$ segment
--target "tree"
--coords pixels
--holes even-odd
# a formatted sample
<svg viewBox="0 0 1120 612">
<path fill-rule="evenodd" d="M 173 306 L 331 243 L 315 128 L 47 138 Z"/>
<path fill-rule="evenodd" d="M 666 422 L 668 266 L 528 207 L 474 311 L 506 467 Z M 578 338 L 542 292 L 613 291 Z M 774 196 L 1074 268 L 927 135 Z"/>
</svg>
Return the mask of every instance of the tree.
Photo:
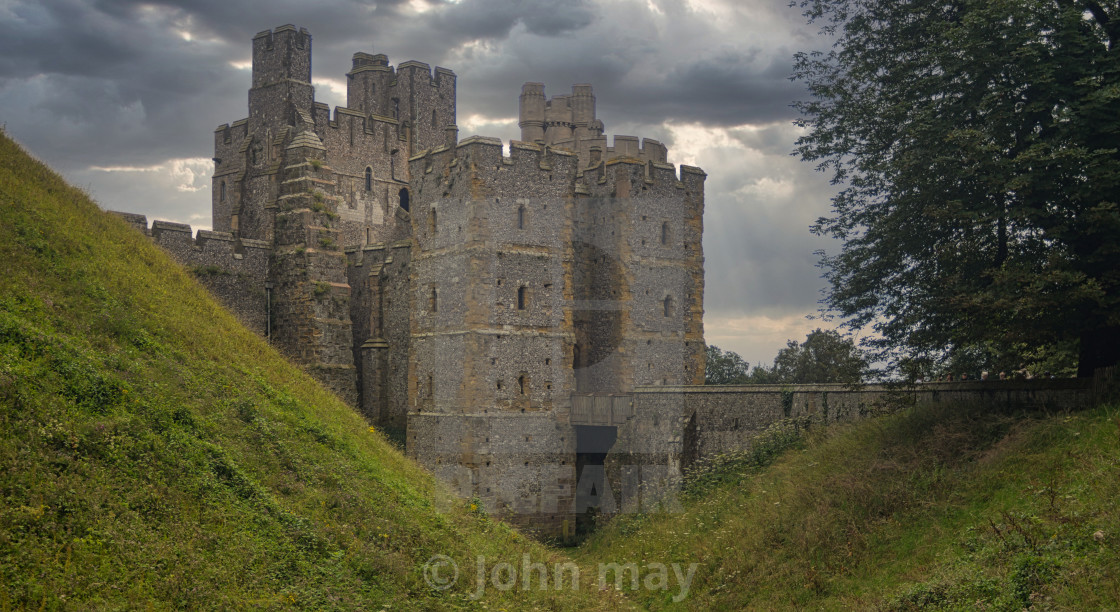
<svg viewBox="0 0 1120 612">
<path fill-rule="evenodd" d="M 794 76 L 806 84 L 812 98 L 797 104 L 806 133 L 797 143 L 797 153 L 829 174 L 840 188 L 830 216 L 819 219 L 812 231 L 844 241 L 839 254 L 820 256 L 830 288 L 822 303 L 852 329 L 874 329 L 876 357 L 905 370 L 907 363 L 944 362 L 950 355 L 979 348 L 997 353 L 1000 361 L 1079 341 L 1079 375 L 1091 375 L 1093 368 L 1120 362 L 1120 213 L 1116 200 L 1120 181 L 1120 9 L 1115 2 L 1074 0 L 798 0 L 805 16 L 835 41 L 831 51 L 797 53 Z"/>
<path fill-rule="evenodd" d="M 774 382 L 790 384 L 830 383 L 860 383 L 869 372 L 869 364 L 866 357 L 850 338 L 846 338 L 838 332 L 831 330 L 822 330 L 818 328 L 807 335 L 806 340 L 800 344 L 793 340 L 789 340 L 786 348 L 781 349 L 775 359 L 772 371 Z"/>
<path fill-rule="evenodd" d="M 725 352 L 715 345 L 708 345 L 706 349 L 705 384 L 712 385 L 745 384 L 748 380 L 750 364 L 743 360 L 741 356 L 734 352 L 730 351 Z"/>
<path fill-rule="evenodd" d="M 714 345 L 707 345 L 706 350 L 705 385 L 766 384 L 776 382 L 773 377 L 772 370 L 760 365 L 753 367 L 734 351 L 724 351 Z"/>
<path fill-rule="evenodd" d="M 705 384 L 713 385 L 730 384 L 799 384 L 822 383 L 859 383 L 869 374 L 869 365 L 866 355 L 848 338 L 835 331 L 817 329 L 809 334 L 803 344 L 789 339 L 786 347 L 780 350 L 771 368 L 760 364 L 753 367 L 740 356 L 732 351 L 724 351 L 713 345 L 709 345 L 706 350 Z"/>
</svg>

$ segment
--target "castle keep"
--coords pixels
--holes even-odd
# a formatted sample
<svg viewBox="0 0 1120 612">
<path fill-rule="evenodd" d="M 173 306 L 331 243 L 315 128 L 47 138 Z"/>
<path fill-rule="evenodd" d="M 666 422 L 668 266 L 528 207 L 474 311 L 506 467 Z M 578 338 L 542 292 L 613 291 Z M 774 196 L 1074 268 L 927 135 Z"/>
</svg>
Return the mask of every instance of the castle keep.
<svg viewBox="0 0 1120 612">
<path fill-rule="evenodd" d="M 572 515 L 601 501 L 604 457 L 619 438 L 617 428 L 636 416 L 631 393 L 636 386 L 702 384 L 704 359 L 702 222 L 705 174 L 698 168 L 668 165 L 665 145 L 620 135 L 608 144 L 589 84 L 547 99 L 542 83 L 525 83 L 520 98 L 521 142 L 475 137 L 459 140 L 456 124 L 456 75 L 412 60 L 392 67 L 386 56 L 356 53 L 347 76 L 347 106 L 334 109 L 315 101 L 311 78 L 311 35 L 289 24 L 254 36 L 248 117 L 217 128 L 214 142 L 213 229 L 192 237 L 191 227 L 125 215 L 196 274 L 236 315 L 379 426 L 404 436 L 408 453 L 466 495 L 479 497 L 488 509 L 554 534 L 570 531 Z M 670 470 L 676 460 L 665 453 L 657 460 Z"/>
</svg>

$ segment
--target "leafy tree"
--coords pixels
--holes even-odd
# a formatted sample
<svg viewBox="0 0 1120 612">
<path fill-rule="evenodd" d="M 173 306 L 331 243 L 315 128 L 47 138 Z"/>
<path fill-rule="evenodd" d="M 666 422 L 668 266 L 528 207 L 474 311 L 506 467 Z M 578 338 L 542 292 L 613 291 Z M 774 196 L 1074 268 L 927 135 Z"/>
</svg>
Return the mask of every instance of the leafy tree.
<svg viewBox="0 0 1120 612">
<path fill-rule="evenodd" d="M 797 53 L 794 77 L 806 83 L 812 98 L 797 104 L 806 133 L 798 142 L 797 152 L 842 185 L 830 216 L 819 219 L 813 231 L 843 240 L 839 254 L 820 256 L 830 288 L 823 304 L 853 329 L 874 329 L 876 356 L 906 370 L 907 364 L 944 362 L 948 356 L 977 350 L 994 351 L 997 361 L 1014 360 L 1017 353 L 1068 354 L 1059 349 L 1079 342 L 1079 375 L 1091 375 L 1093 368 L 1120 361 L 1120 109 L 1120 5 L 1084 0 L 796 0 L 807 19 L 835 41 L 830 51 Z"/>
<path fill-rule="evenodd" d="M 706 349 L 705 384 L 712 385 L 745 384 L 749 379 L 749 372 L 750 364 L 744 360 L 737 353 L 730 351 L 724 351 L 714 345 L 708 345 Z"/>
<path fill-rule="evenodd" d="M 817 329 L 809 334 L 803 344 L 791 339 L 787 343 L 787 347 L 780 350 L 771 368 L 760 364 L 753 367 L 735 352 L 722 350 L 717 346 L 709 345 L 706 350 L 705 384 L 713 385 L 730 384 L 798 384 L 821 383 L 856 383 L 864 379 L 870 372 L 867 357 L 851 340 L 834 331 Z"/>
<path fill-rule="evenodd" d="M 793 340 L 789 340 L 786 348 L 781 349 L 775 359 L 772 371 L 774 382 L 793 384 L 826 383 L 859 383 L 870 373 L 869 364 L 866 357 L 850 338 L 846 338 L 836 331 L 817 329 L 807 335 L 806 340 L 800 344 Z"/>
<path fill-rule="evenodd" d="M 765 367 L 760 364 L 753 367 L 739 355 L 732 351 L 725 351 L 714 345 L 707 345 L 706 352 L 705 384 L 712 385 L 757 384 L 769 384 L 777 382 L 771 369 Z"/>
</svg>

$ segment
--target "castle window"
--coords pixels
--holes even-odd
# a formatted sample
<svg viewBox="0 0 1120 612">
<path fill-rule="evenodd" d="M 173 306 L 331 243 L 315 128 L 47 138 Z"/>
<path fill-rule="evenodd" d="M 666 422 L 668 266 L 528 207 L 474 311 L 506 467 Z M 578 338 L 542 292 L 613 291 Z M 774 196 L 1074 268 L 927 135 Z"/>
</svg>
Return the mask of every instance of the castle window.
<svg viewBox="0 0 1120 612">
<path fill-rule="evenodd" d="M 226 193 L 226 185 L 225 181 L 220 181 L 220 202 L 224 204 L 226 201 L 227 194 Z"/>
<path fill-rule="evenodd" d="M 522 286 L 518 288 L 517 297 L 517 306 L 518 310 L 525 310 L 527 306 L 528 300 L 528 290 L 526 286 Z"/>
<path fill-rule="evenodd" d="M 434 378 L 432 374 L 428 374 L 427 381 L 427 393 L 429 397 L 434 397 Z"/>
<path fill-rule="evenodd" d="M 431 127 L 436 129 L 437 125 L 437 114 L 436 110 L 433 109 L 431 113 Z"/>
<path fill-rule="evenodd" d="M 665 296 L 663 303 L 664 317 L 668 317 L 672 316 L 673 306 L 673 300 L 671 296 Z"/>
<path fill-rule="evenodd" d="M 670 231 L 668 222 L 663 222 L 661 228 L 661 234 L 660 241 L 662 245 L 668 245 L 670 241 Z"/>
<path fill-rule="evenodd" d="M 434 313 L 437 312 L 438 306 L 438 292 L 436 287 L 432 285 L 430 296 L 429 304 L 430 312 Z"/>
<path fill-rule="evenodd" d="M 366 228 L 366 243 L 368 244 L 372 243 L 372 232 L 371 228 Z"/>
<path fill-rule="evenodd" d="M 371 81 L 370 86 L 370 93 L 371 97 L 376 95 L 376 83 Z"/>
<path fill-rule="evenodd" d="M 526 223 L 526 209 L 524 205 L 520 205 L 517 212 L 517 229 L 525 229 Z"/>
<path fill-rule="evenodd" d="M 433 207 L 429 212 L 429 231 L 430 235 L 434 236 L 436 232 L 437 224 L 437 212 Z"/>
<path fill-rule="evenodd" d="M 392 115 L 393 119 L 399 119 L 399 99 L 395 98 L 392 101 Z"/>
<path fill-rule="evenodd" d="M 402 188 L 399 192 L 399 207 L 406 211 L 409 211 L 409 193 L 407 188 Z"/>
<path fill-rule="evenodd" d="M 367 192 L 372 190 L 372 168 L 368 166 L 365 170 L 364 179 L 365 177 L 365 189 Z"/>
<path fill-rule="evenodd" d="M 519 393 L 523 396 L 527 394 L 528 387 L 527 378 L 525 374 L 521 374 L 518 379 Z"/>
</svg>

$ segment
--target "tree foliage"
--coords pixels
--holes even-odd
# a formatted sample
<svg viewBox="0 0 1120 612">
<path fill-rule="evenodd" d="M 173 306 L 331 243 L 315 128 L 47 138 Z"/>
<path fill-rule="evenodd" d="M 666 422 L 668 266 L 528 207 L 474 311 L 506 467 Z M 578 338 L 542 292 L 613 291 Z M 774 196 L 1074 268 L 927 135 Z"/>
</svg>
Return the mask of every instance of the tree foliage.
<svg viewBox="0 0 1120 612">
<path fill-rule="evenodd" d="M 1081 374 L 1120 358 L 1120 213 L 1117 206 L 1120 156 L 1120 12 L 1116 2 L 1067 0 L 799 0 L 804 15 L 835 42 L 829 51 L 798 53 L 794 77 L 806 83 L 811 99 L 798 103 L 806 133 L 798 142 L 797 153 L 829 174 L 840 188 L 830 216 L 819 219 L 813 231 L 843 240 L 839 254 L 820 256 L 830 288 L 823 304 L 854 329 L 874 329 L 877 356 L 896 364 L 943 361 L 948 354 L 981 345 L 1004 358 L 1080 341 Z"/>
<path fill-rule="evenodd" d="M 789 340 L 786 347 L 780 350 L 774 361 L 772 372 L 775 382 L 793 384 L 830 383 L 861 383 L 869 371 L 869 364 L 864 354 L 850 338 L 846 338 L 836 331 L 817 329 L 807 335 L 806 340 L 800 344 L 793 340 Z"/>
<path fill-rule="evenodd" d="M 721 385 L 744 384 L 750 382 L 749 370 L 751 366 L 741 356 L 732 351 L 725 351 L 714 345 L 708 345 L 706 349 L 705 384 L 712 385 Z"/>
<path fill-rule="evenodd" d="M 789 340 L 786 347 L 780 350 L 771 367 L 760 365 L 753 367 L 740 356 L 732 351 L 724 351 L 713 345 L 707 346 L 706 384 L 800 384 L 823 383 L 858 383 L 864 380 L 870 371 L 867 357 L 851 340 L 834 331 L 817 329 L 809 334 L 804 342 Z"/>
</svg>

